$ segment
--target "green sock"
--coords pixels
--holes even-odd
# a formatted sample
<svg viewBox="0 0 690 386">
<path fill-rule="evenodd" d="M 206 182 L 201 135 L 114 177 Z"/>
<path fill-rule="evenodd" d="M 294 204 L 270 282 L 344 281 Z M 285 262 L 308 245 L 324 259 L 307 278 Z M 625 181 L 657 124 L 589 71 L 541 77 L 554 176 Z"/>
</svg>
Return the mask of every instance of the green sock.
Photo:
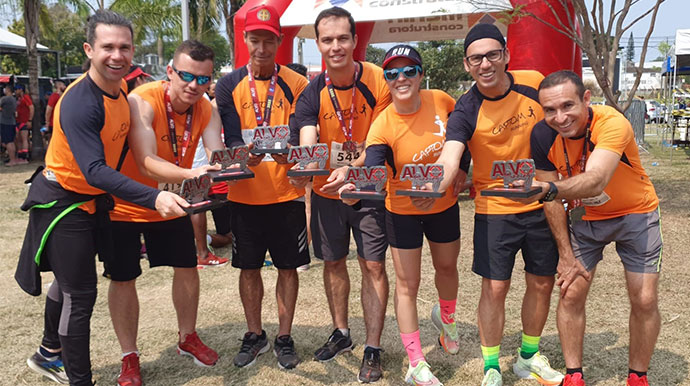
<svg viewBox="0 0 690 386">
<path fill-rule="evenodd" d="M 532 336 L 526 335 L 523 331 L 522 336 L 522 345 L 520 350 L 520 354 L 523 359 L 529 359 L 535 355 L 539 349 L 540 336 Z"/>
<path fill-rule="evenodd" d="M 484 362 L 484 372 L 486 373 L 489 369 L 493 368 L 500 372 L 499 359 L 500 345 L 489 347 L 481 346 L 482 354 Z"/>
</svg>

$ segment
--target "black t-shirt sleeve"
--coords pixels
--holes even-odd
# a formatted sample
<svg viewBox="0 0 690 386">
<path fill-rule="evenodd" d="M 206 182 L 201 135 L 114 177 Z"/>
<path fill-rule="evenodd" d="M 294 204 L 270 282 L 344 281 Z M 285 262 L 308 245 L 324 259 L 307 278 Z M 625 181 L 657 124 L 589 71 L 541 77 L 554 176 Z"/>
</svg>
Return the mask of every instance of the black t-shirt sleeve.
<svg viewBox="0 0 690 386">
<path fill-rule="evenodd" d="M 103 144 L 100 135 L 105 119 L 105 114 L 101 96 L 99 105 L 87 100 L 79 101 L 79 97 L 70 97 L 70 95 L 86 95 L 82 93 L 74 92 L 66 94 L 61 104 L 60 117 L 60 125 L 67 139 L 71 151 L 78 165 L 88 184 L 118 197 L 122 199 L 147 208 L 155 209 L 155 201 L 159 191 L 155 189 L 137 182 L 123 175 L 106 164 Z"/>
<path fill-rule="evenodd" d="M 299 136 L 299 132 L 303 126 L 316 126 L 318 123 L 320 104 L 320 92 L 321 88 L 318 86 L 319 82 L 317 78 L 310 83 L 301 94 L 297 101 L 295 113 L 295 126 L 290 128 L 298 134 L 295 135 Z"/>
<path fill-rule="evenodd" d="M 446 141 L 457 141 L 467 145 L 467 141 L 471 138 L 474 130 L 474 126 L 470 124 L 470 122 L 467 109 L 463 101 L 462 97 L 456 104 L 454 111 L 450 115 L 447 124 Z"/>
<path fill-rule="evenodd" d="M 465 149 L 461 157 L 459 167 L 462 170 L 466 173 L 470 172 L 469 171 L 470 166 L 471 162 L 471 155 L 470 151 L 466 146 Z"/>
<path fill-rule="evenodd" d="M 556 131 L 552 129 L 542 120 L 536 124 L 532 131 L 530 139 L 531 153 L 533 160 L 534 160 L 536 169 L 547 171 L 553 171 L 557 170 L 554 164 L 548 159 L 548 155 L 552 146 L 558 135 Z"/>
<path fill-rule="evenodd" d="M 241 133 L 241 124 L 240 117 L 235 107 L 233 92 L 238 83 L 240 69 L 236 71 L 221 78 L 216 87 L 216 101 L 219 114 L 222 122 L 224 133 L 224 139 L 226 147 L 230 148 L 236 146 L 240 146 L 245 144 Z M 246 67 L 242 67 L 244 68 L 246 72 Z"/>
</svg>

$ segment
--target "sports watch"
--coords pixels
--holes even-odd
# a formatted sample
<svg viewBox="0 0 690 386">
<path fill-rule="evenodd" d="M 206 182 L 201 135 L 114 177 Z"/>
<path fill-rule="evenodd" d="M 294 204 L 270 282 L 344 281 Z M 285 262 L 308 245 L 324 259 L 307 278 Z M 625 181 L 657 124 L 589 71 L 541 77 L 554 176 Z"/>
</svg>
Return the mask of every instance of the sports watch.
<svg viewBox="0 0 690 386">
<path fill-rule="evenodd" d="M 541 202 L 539 203 L 553 201 L 556 197 L 558 193 L 558 190 L 554 182 L 549 181 L 548 183 L 549 185 L 549 189 L 546 193 L 543 198 L 539 200 Z"/>
</svg>

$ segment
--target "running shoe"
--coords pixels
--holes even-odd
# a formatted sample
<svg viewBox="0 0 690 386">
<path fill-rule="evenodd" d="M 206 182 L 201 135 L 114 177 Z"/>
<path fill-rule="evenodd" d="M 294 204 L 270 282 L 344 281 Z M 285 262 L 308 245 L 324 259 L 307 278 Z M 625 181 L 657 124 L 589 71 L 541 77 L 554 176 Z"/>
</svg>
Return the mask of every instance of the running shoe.
<svg viewBox="0 0 690 386">
<path fill-rule="evenodd" d="M 439 343 L 446 352 L 450 354 L 457 354 L 459 350 L 459 335 L 457 331 L 456 323 L 446 324 L 442 322 L 440 306 L 437 302 L 432 309 L 431 319 L 436 329 L 440 332 Z"/>
<path fill-rule="evenodd" d="M 310 264 L 308 263 L 303 265 L 302 265 L 296 268 L 297 272 L 305 272 L 309 270 L 310 268 Z"/>
<path fill-rule="evenodd" d="M 62 362 L 59 356 L 56 358 L 51 360 L 46 358 L 37 352 L 27 359 L 27 364 L 30 369 L 58 383 L 64 384 L 68 384 L 69 380 L 67 376 Z"/>
<path fill-rule="evenodd" d="M 559 384 L 562 386 L 586 386 L 584 381 L 582 377 L 582 373 L 577 372 L 573 374 L 566 374 L 563 379 L 563 381 Z"/>
<path fill-rule="evenodd" d="M 204 367 L 209 367 L 215 365 L 218 359 L 218 354 L 213 350 L 207 346 L 201 341 L 196 332 L 193 332 L 185 337 L 184 342 L 178 343 L 177 350 L 178 354 L 192 357 L 196 365 Z"/>
<path fill-rule="evenodd" d="M 490 368 L 485 374 L 481 386 L 503 386 L 502 375 L 499 371 L 494 368 Z"/>
<path fill-rule="evenodd" d="M 197 257 L 197 268 L 201 269 L 209 267 L 221 267 L 227 265 L 230 259 L 221 257 L 214 255 L 210 250 L 205 258 Z"/>
<path fill-rule="evenodd" d="M 361 383 L 372 383 L 381 379 L 383 374 L 381 363 L 381 354 L 383 353 L 383 349 L 370 347 L 365 347 L 364 353 L 358 377 L 358 381 Z"/>
<path fill-rule="evenodd" d="M 546 385 L 558 385 L 564 378 L 563 374 L 551 368 L 548 358 L 538 352 L 528 359 L 524 359 L 520 354 L 520 350 L 518 347 L 518 358 L 516 362 L 513 366 L 513 372 L 519 377 L 525 379 L 532 378 L 536 380 L 541 384 Z"/>
<path fill-rule="evenodd" d="M 117 383 L 118 381 L 118 386 L 142 386 L 142 380 L 140 372 L 140 366 L 139 357 L 137 353 L 131 353 L 122 358 L 121 372 L 118 376 Z"/>
<path fill-rule="evenodd" d="M 627 379 L 627 386 L 649 386 L 648 379 L 647 381 L 647 376 L 645 375 L 641 377 L 636 374 L 630 374 Z"/>
<path fill-rule="evenodd" d="M 274 342 L 274 353 L 277 358 L 279 367 L 282 369 L 293 369 L 300 363 L 300 359 L 295 350 L 294 343 L 293 339 L 288 335 L 284 335 L 276 338 Z"/>
<path fill-rule="evenodd" d="M 255 363 L 257 356 L 267 352 L 270 348 L 270 345 L 267 340 L 266 332 L 262 330 L 262 334 L 258 335 L 252 332 L 245 333 L 239 353 L 235 357 L 233 361 L 235 366 L 242 367 L 250 366 Z"/>
<path fill-rule="evenodd" d="M 418 362 L 416 366 L 409 366 L 407 373 L 404 380 L 408 383 L 419 386 L 444 386 L 432 373 L 430 367 L 427 362 L 422 360 Z"/>
<path fill-rule="evenodd" d="M 329 361 L 342 352 L 351 351 L 354 346 L 349 334 L 347 337 L 342 334 L 339 329 L 335 328 L 325 344 L 315 352 L 314 357 L 319 361 Z"/>
</svg>

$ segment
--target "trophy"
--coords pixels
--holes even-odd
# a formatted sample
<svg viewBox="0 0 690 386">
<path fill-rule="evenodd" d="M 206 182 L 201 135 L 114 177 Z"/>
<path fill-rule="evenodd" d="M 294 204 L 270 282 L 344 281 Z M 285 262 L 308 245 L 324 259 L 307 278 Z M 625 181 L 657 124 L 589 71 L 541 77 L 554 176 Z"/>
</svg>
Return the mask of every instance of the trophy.
<svg viewBox="0 0 690 386">
<path fill-rule="evenodd" d="M 377 200 L 383 200 L 386 196 L 386 191 L 382 191 L 387 178 L 387 171 L 385 166 L 375 166 L 371 167 L 349 167 L 347 173 L 345 181 L 354 183 L 356 191 L 346 191 L 341 193 L 342 198 L 354 199 Z M 371 188 L 373 184 L 373 190 Z"/>
<path fill-rule="evenodd" d="M 523 159 L 515 161 L 494 161 L 492 167 L 491 178 L 496 179 L 503 178 L 503 187 L 487 189 L 481 191 L 481 196 L 495 196 L 513 198 L 529 198 L 541 192 L 540 187 L 532 187 L 532 182 L 535 175 L 535 165 L 533 159 Z M 524 181 L 523 186 L 515 186 L 511 185 L 516 181 Z"/>
<path fill-rule="evenodd" d="M 330 170 L 325 168 L 328 157 L 328 146 L 325 144 L 314 144 L 316 145 L 298 146 L 289 148 L 287 160 L 291 163 L 297 163 L 298 167 L 297 169 L 291 169 L 287 171 L 287 176 L 292 177 L 326 175 L 330 175 Z M 308 169 L 307 165 L 318 161 L 318 169 Z"/>
<path fill-rule="evenodd" d="M 401 195 L 413 197 L 422 197 L 439 198 L 443 196 L 444 192 L 438 192 L 439 187 L 444 175 L 444 169 L 442 164 L 405 164 L 400 175 L 400 181 L 408 180 L 412 182 L 412 189 L 400 189 L 396 191 L 396 195 Z M 433 191 L 421 189 L 426 183 L 431 183 Z"/>
<path fill-rule="evenodd" d="M 253 129 L 251 136 L 251 141 L 254 145 L 254 148 L 250 151 L 254 154 L 263 154 L 288 153 L 287 145 L 290 135 L 290 128 L 286 125 L 281 125 L 279 126 L 260 126 Z"/>
<path fill-rule="evenodd" d="M 212 178 L 207 173 L 200 176 L 184 180 L 181 187 L 180 196 L 186 200 L 191 206 L 182 209 L 190 215 L 214 209 L 223 205 L 227 201 L 223 199 L 210 199 L 208 193 L 212 183 Z"/>
<path fill-rule="evenodd" d="M 249 158 L 249 151 L 247 145 L 242 146 L 237 146 L 230 149 L 213 150 L 209 164 L 211 165 L 218 164 L 222 165 L 222 170 L 216 171 L 209 171 L 208 174 L 214 182 L 233 180 L 237 180 L 249 178 L 252 178 L 256 175 L 246 166 Z M 239 167 L 230 168 L 230 165 L 239 164 Z"/>
</svg>

